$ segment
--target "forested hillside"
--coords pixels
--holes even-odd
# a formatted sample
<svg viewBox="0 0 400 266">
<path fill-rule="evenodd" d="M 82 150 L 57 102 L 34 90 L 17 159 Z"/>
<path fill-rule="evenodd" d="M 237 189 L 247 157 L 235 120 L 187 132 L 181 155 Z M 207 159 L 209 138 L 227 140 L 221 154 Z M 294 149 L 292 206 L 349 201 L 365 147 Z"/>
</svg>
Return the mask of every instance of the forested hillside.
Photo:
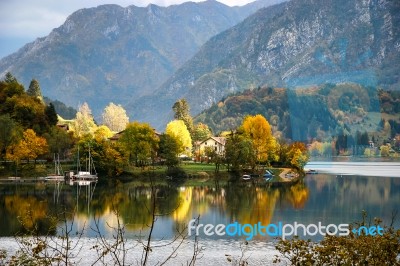
<svg viewBox="0 0 400 266">
<path fill-rule="evenodd" d="M 344 134 L 356 136 L 357 132 L 363 133 L 367 132 L 370 137 L 374 136 L 382 138 L 382 141 L 389 139 L 400 133 L 400 91 L 391 91 L 377 90 L 372 87 L 365 87 L 354 84 L 343 84 L 337 85 L 327 84 L 303 89 L 291 90 L 281 88 L 261 87 L 228 96 L 197 116 L 195 121 L 205 123 L 215 132 L 219 132 L 236 128 L 246 115 L 252 115 L 261 114 L 267 118 L 273 128 L 274 135 L 289 139 L 307 141 L 318 139 L 322 141 Z"/>
</svg>

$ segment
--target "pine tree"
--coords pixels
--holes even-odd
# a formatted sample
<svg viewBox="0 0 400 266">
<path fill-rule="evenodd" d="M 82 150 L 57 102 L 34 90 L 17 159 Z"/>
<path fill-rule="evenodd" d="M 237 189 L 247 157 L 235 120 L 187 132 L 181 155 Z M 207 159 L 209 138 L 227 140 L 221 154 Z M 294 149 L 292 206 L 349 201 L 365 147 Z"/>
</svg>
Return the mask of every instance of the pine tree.
<svg viewBox="0 0 400 266">
<path fill-rule="evenodd" d="M 7 83 L 13 83 L 17 82 L 16 78 L 9 72 L 7 72 L 5 76 L 4 82 L 5 81 Z"/>
<path fill-rule="evenodd" d="M 30 83 L 28 91 L 27 89 L 27 94 L 30 96 L 35 97 L 39 99 L 43 102 L 43 97 L 41 91 L 41 89 L 39 83 L 36 79 L 32 79 L 31 83 Z"/>
<path fill-rule="evenodd" d="M 185 124 L 190 133 L 192 134 L 193 130 L 193 119 L 191 115 L 190 114 L 190 109 L 189 105 L 185 99 L 183 98 L 181 99 L 180 99 L 176 102 L 175 103 L 172 108 L 174 112 L 174 119 L 184 121 Z"/>
<path fill-rule="evenodd" d="M 57 113 L 56 113 L 54 105 L 51 102 L 47 107 L 46 105 L 45 114 L 47 118 L 48 123 L 52 126 L 57 124 L 58 120 Z"/>
</svg>

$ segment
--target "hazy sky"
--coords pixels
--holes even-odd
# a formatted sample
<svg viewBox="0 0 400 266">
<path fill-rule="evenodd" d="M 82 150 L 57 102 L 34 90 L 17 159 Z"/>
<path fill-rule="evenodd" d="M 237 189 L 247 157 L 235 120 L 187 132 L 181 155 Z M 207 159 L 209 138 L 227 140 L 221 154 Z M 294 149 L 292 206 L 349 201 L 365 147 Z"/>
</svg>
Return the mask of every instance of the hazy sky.
<svg viewBox="0 0 400 266">
<path fill-rule="evenodd" d="M 188 1 L 182 0 L 92 0 L 0 0 L 0 58 L 1 58 L 16 51 L 25 44 L 34 40 L 39 37 L 47 36 L 53 28 L 58 27 L 63 24 L 67 17 L 76 10 L 83 8 L 93 7 L 104 4 L 117 4 L 125 7 L 131 5 L 142 6 L 146 6 L 150 3 L 162 6 L 166 6 L 174 4 L 179 4 Z M 242 5 L 255 1 L 253 0 L 217 0 L 229 6 Z M 203 0 L 192 0 L 192 2 L 199 2 Z"/>
</svg>

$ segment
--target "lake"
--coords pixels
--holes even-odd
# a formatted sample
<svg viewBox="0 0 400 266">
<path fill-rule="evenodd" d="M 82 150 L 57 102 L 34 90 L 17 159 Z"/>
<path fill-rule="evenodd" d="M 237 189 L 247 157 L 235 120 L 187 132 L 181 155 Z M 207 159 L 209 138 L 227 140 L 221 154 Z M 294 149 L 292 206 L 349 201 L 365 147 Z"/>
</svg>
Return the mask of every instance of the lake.
<svg viewBox="0 0 400 266">
<path fill-rule="evenodd" d="M 193 187 L 187 186 L 156 186 L 157 218 L 152 235 L 155 244 L 164 245 L 177 234 L 177 229 L 188 225 L 189 221 L 199 216 L 200 224 L 225 225 L 233 224 L 248 225 L 260 224 L 265 225 L 293 224 L 297 222 L 306 225 L 320 223 L 324 225 L 335 224 L 350 224 L 361 220 L 364 209 L 370 218 L 379 217 L 386 224 L 390 224 L 394 212 L 398 211 L 400 200 L 400 162 L 311 162 L 305 167 L 317 170 L 318 174 L 307 175 L 304 181 L 289 187 L 271 188 L 266 185 L 254 186 L 250 183 L 242 182 L 219 187 L 206 185 Z M 107 238 L 112 239 L 119 221 L 125 225 L 125 235 L 132 245 L 129 257 L 129 264 L 137 264 L 143 249 L 133 245 L 137 239 L 148 234 L 149 229 L 146 225 L 151 224 L 151 190 L 148 186 L 126 183 L 111 186 L 105 183 L 62 183 L 40 182 L 35 184 L 13 183 L 0 185 L 0 249 L 6 249 L 11 253 L 18 248 L 12 236 L 24 230 L 19 220 L 23 218 L 26 225 L 38 224 L 38 230 L 42 233 L 48 232 L 54 222 L 47 216 L 67 211 L 66 219 L 73 232 L 82 232 L 80 258 L 82 263 L 90 263 L 92 258 L 90 247 L 95 245 L 98 231 Z M 200 229 L 199 243 L 204 249 L 202 258 L 196 264 L 201 265 L 208 265 L 213 262 L 227 263 L 226 254 L 230 255 L 237 259 L 242 255 L 240 249 L 246 239 L 249 239 L 246 253 L 252 264 L 270 264 L 276 252 L 273 247 L 274 237 L 257 234 L 237 236 L 209 234 Z M 170 261 L 170 265 L 186 263 L 192 255 L 193 236 L 186 240 L 179 250 L 177 258 Z M 155 263 L 167 257 L 171 250 L 171 246 L 166 245 L 151 254 L 151 263 Z M 394 222 L 395 227 L 400 227 L 400 216 Z M 319 241 L 320 235 L 306 237 Z M 64 223 L 59 223 L 58 234 Z M 114 210 L 118 210 L 119 220 Z"/>
</svg>

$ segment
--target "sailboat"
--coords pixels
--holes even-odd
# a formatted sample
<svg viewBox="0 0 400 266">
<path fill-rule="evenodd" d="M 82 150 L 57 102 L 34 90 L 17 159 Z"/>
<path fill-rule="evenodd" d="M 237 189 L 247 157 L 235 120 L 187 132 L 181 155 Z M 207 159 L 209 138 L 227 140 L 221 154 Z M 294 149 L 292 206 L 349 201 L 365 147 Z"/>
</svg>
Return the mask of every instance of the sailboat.
<svg viewBox="0 0 400 266">
<path fill-rule="evenodd" d="M 89 154 L 88 159 L 86 163 L 86 171 L 81 171 L 80 168 L 79 148 L 79 146 L 78 145 L 78 154 L 77 169 L 77 173 L 72 176 L 72 179 L 77 180 L 96 180 L 98 179 L 91 154 L 90 145 L 89 148 Z"/>
<path fill-rule="evenodd" d="M 56 160 L 56 156 L 54 153 L 54 166 L 55 170 L 53 174 L 50 174 L 43 179 L 48 180 L 64 181 L 65 178 L 63 174 L 62 176 L 62 171 L 60 162 L 59 158 L 59 154 L 57 154 L 57 158 Z"/>
</svg>

